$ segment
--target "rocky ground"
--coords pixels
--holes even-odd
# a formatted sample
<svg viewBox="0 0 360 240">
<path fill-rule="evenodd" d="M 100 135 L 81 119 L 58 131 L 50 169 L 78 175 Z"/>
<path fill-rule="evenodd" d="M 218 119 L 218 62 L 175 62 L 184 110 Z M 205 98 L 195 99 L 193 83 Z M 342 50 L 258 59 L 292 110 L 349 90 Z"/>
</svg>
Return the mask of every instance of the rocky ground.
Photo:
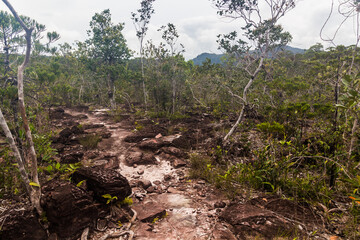
<svg viewBox="0 0 360 240">
<path fill-rule="evenodd" d="M 50 239 L 106 239 L 114 236 L 120 239 L 151 239 L 155 240 L 176 239 L 188 240 L 193 239 L 273 239 L 287 239 L 296 237 L 306 239 L 326 239 L 330 238 L 326 221 L 317 210 L 305 204 L 300 204 L 274 196 L 261 195 L 251 198 L 238 197 L 236 201 L 230 201 L 219 191 L 204 181 L 188 178 L 189 152 L 194 149 L 206 151 L 210 143 L 217 140 L 213 130 L 216 128 L 209 115 L 199 115 L 173 122 L 171 127 L 166 119 L 154 121 L 145 118 L 135 120 L 129 115 L 125 114 L 116 123 L 105 108 L 91 111 L 84 107 L 70 109 L 55 109 L 52 113 L 53 126 L 60 132 L 53 140 L 53 146 L 59 152 L 57 162 L 64 164 L 74 164 L 81 162 L 82 166 L 69 174 L 73 183 L 55 178 L 43 185 L 42 190 L 43 194 L 42 205 L 47 214 L 48 232 L 45 232 L 37 222 L 34 214 L 23 205 L 13 208 L 0 211 L 0 224 L 2 231 L 0 239 L 47 239 L 46 235 L 50 233 Z M 99 136 L 96 148 L 91 147 L 92 140 Z M 130 206 L 124 203 L 131 200 Z M 115 204 L 121 201 L 125 204 Z"/>
</svg>

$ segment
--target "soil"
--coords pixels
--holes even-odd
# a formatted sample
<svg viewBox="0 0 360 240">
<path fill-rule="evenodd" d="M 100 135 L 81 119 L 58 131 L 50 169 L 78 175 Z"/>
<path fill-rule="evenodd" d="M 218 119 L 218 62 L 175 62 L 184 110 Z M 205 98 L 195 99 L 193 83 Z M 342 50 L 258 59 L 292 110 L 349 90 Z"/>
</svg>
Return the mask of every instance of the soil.
<svg viewBox="0 0 360 240">
<path fill-rule="evenodd" d="M 53 147 L 59 149 L 58 162 L 71 163 L 81 162 L 83 166 L 95 168 L 98 176 L 105 169 L 118 172 L 117 181 L 130 183 L 131 191 L 120 188 L 123 194 L 116 197 L 123 199 L 130 194 L 133 203 L 129 207 L 135 211 L 126 210 L 121 221 L 119 216 L 115 221 L 111 221 L 109 216 L 101 214 L 104 208 L 97 205 L 107 206 L 104 202 L 99 201 L 94 205 L 89 199 L 99 199 L 104 194 L 108 193 L 115 197 L 117 191 L 111 188 L 111 178 L 107 178 L 95 187 L 93 183 L 86 179 L 90 194 L 78 189 L 89 206 L 81 206 L 97 219 L 86 220 L 73 239 L 79 236 L 85 227 L 91 227 L 89 239 L 98 239 L 118 231 L 120 226 L 132 217 L 136 217 L 131 226 L 135 239 L 151 240 L 179 239 L 183 240 L 236 239 L 272 239 L 279 236 L 287 237 L 303 236 L 307 238 L 315 231 L 317 239 L 327 239 L 328 235 L 323 218 L 311 207 L 275 196 L 263 196 L 251 199 L 246 199 L 240 196 L 234 201 L 230 202 L 223 193 L 203 180 L 188 179 L 189 153 L 193 150 L 206 151 L 218 143 L 211 116 L 203 114 L 171 122 L 164 120 L 152 121 L 148 119 L 136 119 L 136 123 L 131 115 L 116 123 L 108 113 L 109 109 L 98 109 L 90 112 L 88 108 L 79 107 L 70 109 L 56 109 L 52 115 L 52 120 L 59 133 L 54 140 Z M 79 139 L 88 135 L 100 135 L 100 141 L 94 149 L 88 148 L 81 144 Z M 82 180 L 87 170 L 83 170 L 74 175 L 75 184 Z M 140 123 L 143 128 L 139 131 L 134 130 Z M 71 192 L 75 185 L 65 187 Z M 76 213 L 77 218 L 85 213 Z M 4 216 L 0 214 L 0 223 Z M 70 224 L 75 219 L 69 219 Z M 76 219 L 77 224 L 82 219 Z M 55 229 L 60 232 L 65 229 Z M 7 222 L 3 227 L 7 228 Z"/>
</svg>

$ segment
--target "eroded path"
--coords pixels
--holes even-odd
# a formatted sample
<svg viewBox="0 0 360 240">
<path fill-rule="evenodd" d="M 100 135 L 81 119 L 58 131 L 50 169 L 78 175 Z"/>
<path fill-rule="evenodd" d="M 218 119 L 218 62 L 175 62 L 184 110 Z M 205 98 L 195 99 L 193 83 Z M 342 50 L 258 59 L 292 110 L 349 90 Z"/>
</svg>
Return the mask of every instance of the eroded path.
<svg viewBox="0 0 360 240">
<path fill-rule="evenodd" d="M 226 198 L 203 181 L 193 181 L 186 178 L 188 170 L 184 159 L 175 158 L 171 153 L 179 153 L 178 149 L 169 147 L 172 141 L 180 135 L 172 135 L 164 137 L 160 134 L 154 138 L 144 139 L 136 143 L 130 143 L 123 141 L 126 137 L 132 135 L 134 131 L 122 122 L 116 123 L 111 120 L 107 113 L 107 109 L 99 109 L 91 112 L 71 110 L 65 112 L 75 117 L 82 125 L 91 126 L 87 131 L 105 136 L 98 145 L 97 149 L 86 153 L 83 158 L 82 162 L 87 165 L 101 165 L 107 168 L 115 169 L 129 180 L 133 192 L 132 196 L 133 202 L 132 207 L 137 213 L 137 219 L 132 227 L 135 239 L 151 239 L 155 240 L 176 239 L 188 240 L 193 239 L 236 239 L 229 229 L 229 226 L 218 221 L 218 216 L 227 203 Z M 92 239 L 99 239 L 103 233 L 96 232 L 92 235 Z M 108 226 L 107 232 L 117 231 L 114 227 Z M 159 142 L 163 145 L 165 150 L 161 151 L 161 147 L 156 146 Z M 164 151 L 170 152 L 170 154 L 163 154 Z"/>
</svg>

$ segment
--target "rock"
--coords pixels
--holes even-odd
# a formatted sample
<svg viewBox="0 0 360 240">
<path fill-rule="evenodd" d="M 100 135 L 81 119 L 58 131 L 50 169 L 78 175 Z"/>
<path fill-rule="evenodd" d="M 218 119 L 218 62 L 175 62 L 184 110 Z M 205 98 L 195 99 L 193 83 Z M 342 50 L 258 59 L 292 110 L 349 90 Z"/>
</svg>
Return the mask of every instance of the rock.
<svg viewBox="0 0 360 240">
<path fill-rule="evenodd" d="M 128 152 L 127 157 L 126 155 L 126 160 L 127 164 L 131 166 L 136 165 L 137 165 L 141 162 L 143 154 L 144 153 L 137 151 L 135 152 L 131 151 L 133 152 Z"/>
<path fill-rule="evenodd" d="M 158 203 L 154 202 L 147 202 L 147 203 L 139 205 L 133 206 L 133 207 L 138 214 L 137 217 L 141 222 L 151 222 L 156 218 L 161 218 L 165 217 L 166 213 L 166 209 L 164 208 L 163 204 Z"/>
<path fill-rule="evenodd" d="M 145 153 L 142 158 L 142 164 L 147 165 L 153 164 L 157 164 L 157 161 L 154 155 L 149 153 Z"/>
<path fill-rule="evenodd" d="M 140 175 L 143 175 L 144 174 L 144 170 L 139 170 L 136 172 Z"/>
<path fill-rule="evenodd" d="M 158 185 L 162 184 L 161 183 L 161 181 L 157 180 L 153 182 L 153 184 Z"/>
<path fill-rule="evenodd" d="M 156 190 L 154 186 L 151 186 L 149 187 L 145 190 L 149 193 L 152 193 L 156 191 L 154 190 Z"/>
<path fill-rule="evenodd" d="M 67 181 L 62 181 L 54 179 L 46 183 L 42 188 L 43 195 L 41 199 L 41 204 L 46 214 L 47 218 L 50 223 L 49 230 L 56 233 L 60 238 L 75 239 L 81 235 L 83 229 L 87 227 L 92 227 L 94 221 L 98 216 L 98 211 L 97 206 L 94 202 L 92 197 L 86 192 Z"/>
<path fill-rule="evenodd" d="M 226 203 L 222 201 L 218 201 L 220 202 L 216 202 L 214 205 L 215 208 L 225 208 L 226 207 Z"/>
<path fill-rule="evenodd" d="M 294 234 L 295 227 L 292 223 L 268 210 L 257 207 L 250 204 L 240 204 L 234 203 L 229 206 L 220 214 L 220 218 L 228 223 L 234 227 L 235 233 L 243 237 L 240 239 L 249 239 L 246 237 L 261 237 L 267 239 L 272 239 L 279 236 L 293 236 Z"/>
<path fill-rule="evenodd" d="M 142 152 L 138 151 L 129 151 L 126 157 L 126 161 L 130 166 L 139 165 L 144 165 L 157 164 L 157 161 L 153 154 L 147 153 L 143 154 Z"/>
<path fill-rule="evenodd" d="M 76 151 L 72 152 L 66 154 L 62 156 L 61 157 L 61 163 L 68 164 L 80 162 L 82 158 L 84 155 L 84 153 L 79 151 L 74 150 Z"/>
<path fill-rule="evenodd" d="M 64 150 L 66 146 L 62 143 L 52 143 L 51 146 L 52 148 L 56 149 L 58 153 L 62 153 Z"/>
<path fill-rule="evenodd" d="M 152 186 L 152 185 L 151 181 L 144 179 L 142 181 L 141 179 L 138 183 L 138 185 L 144 188 L 145 190 L 151 186 Z"/>
<path fill-rule="evenodd" d="M 164 147 L 159 150 L 159 151 L 164 153 L 167 154 L 174 156 L 178 158 L 189 158 L 189 155 L 183 151 L 178 148 L 174 147 Z"/>
<path fill-rule="evenodd" d="M 76 183 L 81 181 L 86 180 L 88 188 L 88 190 L 93 191 L 95 199 L 101 202 L 106 202 L 106 199 L 103 198 L 102 195 L 109 194 L 113 197 L 116 196 L 120 202 L 121 201 L 131 194 L 131 188 L 129 184 L 128 180 L 115 170 L 111 169 L 105 169 L 100 166 L 93 167 L 84 167 L 77 170 L 72 176 L 72 180 Z"/>
<path fill-rule="evenodd" d="M 137 133 L 130 135 L 124 138 L 125 143 L 126 142 L 133 143 L 137 143 L 141 141 L 146 138 L 153 138 L 157 135 L 154 133 L 145 133 L 137 132 Z"/>
<path fill-rule="evenodd" d="M 47 239 L 47 235 L 45 231 L 40 224 L 34 211 L 31 210 L 31 207 L 20 208 L 16 207 L 11 207 L 13 208 L 8 209 L 0 214 L 0 221 L 1 225 L 0 234 L 0 239 L 9 240 L 13 239 L 20 240 L 40 240 Z"/>
<path fill-rule="evenodd" d="M 83 114 L 80 114 L 76 115 L 76 118 L 79 119 L 86 119 L 89 117 L 87 115 Z"/>
<path fill-rule="evenodd" d="M 174 168 L 178 168 L 186 166 L 186 162 L 183 161 L 177 158 L 172 162 L 172 166 L 173 164 Z"/>
<path fill-rule="evenodd" d="M 172 141 L 172 144 L 176 147 L 184 149 L 191 149 L 192 145 L 191 142 L 187 136 L 183 135 L 177 138 Z"/>
<path fill-rule="evenodd" d="M 104 132 L 99 135 L 104 139 L 107 139 L 111 137 L 112 134 L 109 132 Z"/>
<path fill-rule="evenodd" d="M 66 128 L 64 129 L 59 133 L 59 137 L 58 138 L 55 142 L 57 143 L 61 143 L 66 144 L 68 140 L 72 134 L 73 133 L 70 128 Z"/>
<path fill-rule="evenodd" d="M 78 126 L 80 125 L 76 125 L 72 127 L 71 130 L 73 134 L 83 134 L 84 132 L 84 130 L 80 127 Z"/>
<path fill-rule="evenodd" d="M 164 175 L 164 181 L 170 181 L 172 178 L 173 177 L 169 174 L 165 174 L 167 175 Z"/>
<path fill-rule="evenodd" d="M 137 187 L 138 183 L 138 181 L 136 180 L 130 180 L 129 184 L 131 188 Z"/>
<path fill-rule="evenodd" d="M 160 139 L 148 139 L 143 141 L 138 144 L 139 148 L 143 150 L 149 150 L 154 151 L 158 150 L 163 147 L 169 144 L 167 143 L 166 143 Z"/>
<path fill-rule="evenodd" d="M 202 184 L 203 185 L 207 183 L 203 180 L 199 180 L 198 183 L 198 184 Z"/>
</svg>

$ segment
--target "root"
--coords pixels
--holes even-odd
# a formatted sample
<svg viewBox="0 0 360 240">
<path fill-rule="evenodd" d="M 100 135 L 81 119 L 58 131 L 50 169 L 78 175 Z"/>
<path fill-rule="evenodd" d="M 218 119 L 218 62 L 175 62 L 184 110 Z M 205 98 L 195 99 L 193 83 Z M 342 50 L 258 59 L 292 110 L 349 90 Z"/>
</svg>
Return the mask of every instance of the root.
<svg viewBox="0 0 360 240">
<path fill-rule="evenodd" d="M 128 240 L 132 240 L 134 237 L 134 232 L 131 230 L 130 229 L 137 216 L 137 212 L 133 209 L 131 209 L 134 214 L 133 216 L 127 225 L 124 225 L 120 230 L 120 231 L 109 234 L 106 234 L 99 239 L 100 240 L 105 240 L 109 238 L 119 238 L 119 240 L 123 240 L 127 239 Z M 126 239 L 125 237 L 124 239 L 125 235 L 129 236 Z M 82 238 L 81 240 L 83 240 Z"/>
</svg>

